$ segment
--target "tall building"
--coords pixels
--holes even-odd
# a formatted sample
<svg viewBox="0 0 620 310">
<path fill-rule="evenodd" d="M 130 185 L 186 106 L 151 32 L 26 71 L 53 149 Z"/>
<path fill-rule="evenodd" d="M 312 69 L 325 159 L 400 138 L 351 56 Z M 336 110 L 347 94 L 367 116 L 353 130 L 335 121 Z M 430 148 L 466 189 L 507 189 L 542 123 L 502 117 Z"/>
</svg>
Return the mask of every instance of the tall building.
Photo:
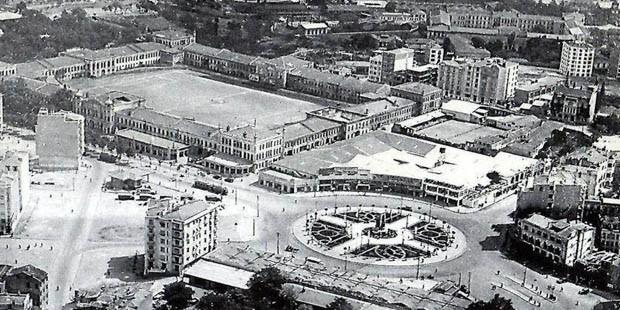
<svg viewBox="0 0 620 310">
<path fill-rule="evenodd" d="M 84 151 L 84 117 L 70 112 L 62 111 L 51 113 L 44 108 L 40 110 L 37 118 L 36 133 L 36 153 L 39 158 L 39 166 L 44 169 L 51 170 L 78 169 L 81 156 Z"/>
<path fill-rule="evenodd" d="M 1 92 L 0 95 L 0 131 L 4 128 L 5 124 L 4 126 L 3 111 L 3 96 L 4 96 Z"/>
<path fill-rule="evenodd" d="M 16 173 L 1 171 L 0 174 L 0 235 L 9 234 L 14 230 L 21 213 L 19 191 L 19 180 Z"/>
<path fill-rule="evenodd" d="M 579 89 L 567 87 L 563 85 L 559 85 L 556 89 L 550 104 L 550 113 L 553 118 L 566 123 L 575 124 L 582 124 L 591 123 L 594 119 L 596 112 L 596 103 L 598 92 L 593 89 Z"/>
<path fill-rule="evenodd" d="M 384 51 L 370 59 L 369 80 L 375 82 L 384 82 L 386 76 L 391 73 L 407 70 L 413 68 L 415 65 L 415 51 L 407 48 L 401 48 L 393 50 Z"/>
<path fill-rule="evenodd" d="M 150 200 L 145 220 L 145 274 L 152 273 L 178 274 L 189 264 L 215 249 L 217 241 L 216 235 L 217 229 L 217 205 L 210 204 L 202 200 L 191 201 L 184 204 L 176 204 L 168 198 L 161 200 Z"/>
<path fill-rule="evenodd" d="M 591 44 L 583 42 L 563 42 L 560 66 L 560 72 L 566 75 L 580 77 L 590 77 L 592 74 L 595 53 L 595 49 Z"/>
<path fill-rule="evenodd" d="M 581 222 L 569 222 L 565 220 L 554 220 L 538 214 L 533 214 L 528 218 L 520 220 L 518 224 L 518 235 L 521 240 L 532 247 L 532 251 L 555 263 L 566 266 L 573 266 L 575 262 L 591 253 L 594 249 L 594 243 L 595 231 L 593 227 Z"/>
<path fill-rule="evenodd" d="M 425 54 L 425 61 L 430 64 L 439 64 L 443 59 L 444 55 L 444 51 L 441 45 L 434 43 L 435 44 L 430 44 L 426 47 Z"/>
<path fill-rule="evenodd" d="M 514 96 L 518 73 L 518 64 L 498 58 L 492 58 L 481 60 L 463 59 L 444 61 L 440 64 L 438 78 L 437 86 L 442 89 L 444 97 L 470 101 L 487 104 L 496 105 L 506 101 L 510 98 Z"/>
</svg>

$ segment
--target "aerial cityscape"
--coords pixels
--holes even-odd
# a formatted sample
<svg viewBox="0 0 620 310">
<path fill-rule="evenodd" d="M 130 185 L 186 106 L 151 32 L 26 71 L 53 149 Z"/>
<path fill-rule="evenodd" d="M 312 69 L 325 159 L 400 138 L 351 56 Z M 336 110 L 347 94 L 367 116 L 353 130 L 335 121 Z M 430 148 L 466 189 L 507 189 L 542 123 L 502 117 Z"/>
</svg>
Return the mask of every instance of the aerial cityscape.
<svg viewBox="0 0 620 310">
<path fill-rule="evenodd" d="M 0 310 L 74 310 L 134 309 L 141 310 L 405 310 L 620 309 L 620 0 L 419 0 L 0 0 Z"/>
</svg>

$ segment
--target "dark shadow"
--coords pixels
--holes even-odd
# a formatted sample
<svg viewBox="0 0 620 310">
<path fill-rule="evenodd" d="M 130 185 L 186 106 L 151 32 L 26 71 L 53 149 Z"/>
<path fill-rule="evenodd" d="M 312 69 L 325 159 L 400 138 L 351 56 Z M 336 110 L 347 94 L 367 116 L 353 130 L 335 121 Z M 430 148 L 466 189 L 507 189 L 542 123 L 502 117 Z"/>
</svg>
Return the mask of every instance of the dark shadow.
<svg viewBox="0 0 620 310">
<path fill-rule="evenodd" d="M 163 278 L 163 276 L 159 276 L 155 277 L 151 276 L 143 277 L 144 255 L 141 255 L 135 255 L 111 258 L 108 262 L 108 269 L 106 273 L 106 278 L 117 279 L 126 282 L 147 282 L 159 278 Z"/>
</svg>

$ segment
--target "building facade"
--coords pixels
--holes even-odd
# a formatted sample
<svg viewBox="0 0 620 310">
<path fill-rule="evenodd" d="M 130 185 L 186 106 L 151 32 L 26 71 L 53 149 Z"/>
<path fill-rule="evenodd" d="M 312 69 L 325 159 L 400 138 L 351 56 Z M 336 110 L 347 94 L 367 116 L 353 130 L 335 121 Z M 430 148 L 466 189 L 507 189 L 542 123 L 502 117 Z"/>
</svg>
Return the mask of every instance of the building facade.
<svg viewBox="0 0 620 310">
<path fill-rule="evenodd" d="M 37 124 L 35 128 L 36 134 L 36 153 L 39 158 L 39 166 L 44 169 L 51 170 L 78 169 L 82 155 L 84 151 L 84 117 L 75 113 L 62 111 L 56 112 L 49 112 L 43 108 L 39 113 L 37 117 Z"/>
<path fill-rule="evenodd" d="M 5 283 L 5 288 L 6 292 L 11 293 L 28 294 L 34 306 L 40 309 L 48 309 L 48 296 L 49 292 L 48 283 L 48 277 L 47 272 L 32 265 L 26 265 L 21 267 L 11 268 L 0 281 Z"/>
<path fill-rule="evenodd" d="M 503 105 L 508 100 L 513 97 L 518 75 L 518 64 L 497 58 L 493 58 L 483 60 L 459 59 L 441 62 L 439 68 L 437 87 L 441 88 L 445 97 L 493 105 Z"/>
<path fill-rule="evenodd" d="M 415 58 L 415 51 L 407 48 L 396 49 L 382 52 L 375 56 L 371 57 L 370 61 L 369 76 L 369 81 L 379 83 L 385 82 L 386 76 L 392 73 L 407 70 L 412 68 L 416 65 Z"/>
<path fill-rule="evenodd" d="M 557 264 L 564 266 L 572 267 L 576 261 L 583 258 L 589 254 L 594 250 L 594 228 L 581 222 L 568 222 L 564 220 L 553 220 L 538 214 L 534 214 L 529 217 L 518 222 L 518 238 L 526 244 L 530 245 L 533 252 Z"/>
<path fill-rule="evenodd" d="M 392 87 L 391 94 L 394 96 L 416 101 L 418 108 L 415 114 L 417 115 L 421 114 L 425 114 L 438 109 L 441 108 L 442 90 L 434 86 L 427 84 L 413 82 L 399 85 Z"/>
<path fill-rule="evenodd" d="M 580 77 L 591 77 L 594 63 L 595 49 L 591 44 L 583 42 L 563 42 L 560 66 L 560 72 L 565 75 Z"/>
<path fill-rule="evenodd" d="M 160 30 L 152 33 L 153 42 L 157 43 L 162 44 L 168 47 L 180 47 L 187 46 L 196 42 L 196 36 L 195 32 L 191 34 L 186 33 L 185 31 L 169 30 Z"/>
<path fill-rule="evenodd" d="M 178 274 L 189 264 L 215 249 L 217 244 L 217 207 L 202 200 L 191 201 L 184 204 L 176 204 L 167 198 L 163 200 L 149 200 L 145 222 L 145 274 L 151 273 Z"/>
<path fill-rule="evenodd" d="M 84 124 L 86 128 L 107 135 L 113 135 L 116 131 L 116 115 L 119 111 L 136 108 L 142 106 L 146 102 L 144 98 L 129 94 L 117 91 L 106 91 L 102 93 L 87 94 L 74 102 L 73 112 L 82 115 L 85 119 Z"/>
</svg>

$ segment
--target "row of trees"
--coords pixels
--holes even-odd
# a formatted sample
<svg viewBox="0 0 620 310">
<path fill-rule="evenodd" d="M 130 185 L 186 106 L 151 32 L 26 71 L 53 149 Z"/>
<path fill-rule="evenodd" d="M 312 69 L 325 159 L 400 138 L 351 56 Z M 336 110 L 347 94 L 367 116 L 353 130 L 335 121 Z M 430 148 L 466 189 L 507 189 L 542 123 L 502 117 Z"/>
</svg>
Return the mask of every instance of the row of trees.
<svg viewBox="0 0 620 310">
<path fill-rule="evenodd" d="M 311 308 L 299 304 L 295 299 L 292 293 L 285 290 L 283 286 L 287 281 L 280 271 L 276 268 L 269 267 L 258 272 L 249 280 L 249 290 L 230 289 L 219 291 L 213 291 L 201 297 L 195 305 L 197 309 L 202 310 L 304 310 Z M 193 294 L 193 290 L 181 282 L 176 282 L 165 287 L 162 298 L 167 302 L 158 310 L 177 310 L 184 309 L 190 306 Z M 327 306 L 327 310 L 351 310 L 353 309 L 349 303 L 342 298 L 337 298 Z"/>
<path fill-rule="evenodd" d="M 119 45 L 134 42 L 140 34 L 137 28 L 129 25 L 124 27 L 114 26 L 99 22 L 87 17 L 84 9 L 78 8 L 70 12 L 64 11 L 59 18 L 52 20 L 39 12 L 32 10 L 23 10 L 23 19 L 4 22 L 4 34 L 0 39 L 0 60 L 7 62 L 16 63 L 30 61 L 34 59 L 53 57 L 57 56 L 59 52 L 72 48 L 78 47 L 94 49 L 99 49 L 112 45 Z"/>
<path fill-rule="evenodd" d="M 74 100 L 76 100 L 72 92 L 68 90 L 62 89 L 49 97 L 40 94 L 28 88 L 22 80 L 11 80 L 0 83 L 0 93 L 4 94 L 4 100 L 3 104 L 4 114 L 4 121 L 10 125 L 20 127 L 31 129 L 35 129 L 37 115 L 42 106 L 53 111 L 63 110 L 68 111 L 72 110 Z"/>
</svg>

